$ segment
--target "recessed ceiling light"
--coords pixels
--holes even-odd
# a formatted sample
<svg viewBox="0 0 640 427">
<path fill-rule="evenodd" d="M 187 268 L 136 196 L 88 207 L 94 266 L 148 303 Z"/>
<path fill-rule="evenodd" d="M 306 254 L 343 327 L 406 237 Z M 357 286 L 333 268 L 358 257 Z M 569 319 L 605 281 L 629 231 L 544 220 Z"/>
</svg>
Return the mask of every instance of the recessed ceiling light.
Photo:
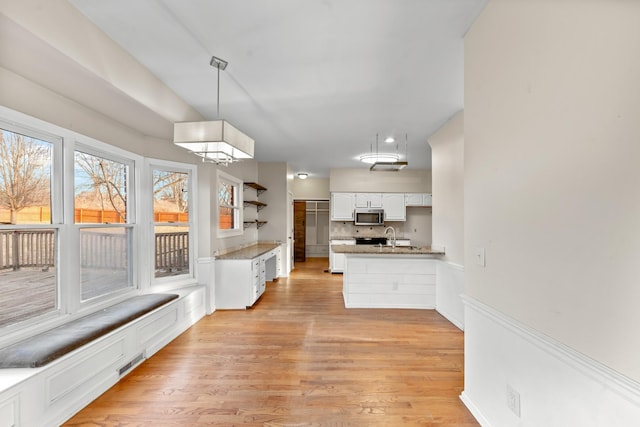
<svg viewBox="0 0 640 427">
<path fill-rule="evenodd" d="M 387 137 L 384 141 L 386 143 L 391 143 L 395 142 L 395 139 L 392 137 L 391 136 Z"/>
<path fill-rule="evenodd" d="M 297 174 L 297 175 L 299 179 L 307 179 L 308 177 L 308 173 L 301 173 L 303 172 Z"/>
</svg>

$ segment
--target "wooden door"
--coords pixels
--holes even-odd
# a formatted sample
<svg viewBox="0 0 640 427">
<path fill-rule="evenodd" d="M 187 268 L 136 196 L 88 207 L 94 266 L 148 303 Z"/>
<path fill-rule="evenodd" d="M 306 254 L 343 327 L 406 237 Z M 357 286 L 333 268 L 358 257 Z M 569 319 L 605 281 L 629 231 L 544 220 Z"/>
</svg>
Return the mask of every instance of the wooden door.
<svg viewBox="0 0 640 427">
<path fill-rule="evenodd" d="M 304 262 L 306 257 L 305 255 L 306 237 L 306 201 L 294 201 L 294 262 Z"/>
</svg>

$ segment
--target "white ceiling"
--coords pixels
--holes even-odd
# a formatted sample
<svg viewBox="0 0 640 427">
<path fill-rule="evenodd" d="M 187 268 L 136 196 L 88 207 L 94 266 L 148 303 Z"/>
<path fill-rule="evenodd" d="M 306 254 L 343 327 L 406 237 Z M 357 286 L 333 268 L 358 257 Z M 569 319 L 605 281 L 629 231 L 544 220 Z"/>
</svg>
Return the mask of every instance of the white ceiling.
<svg viewBox="0 0 640 427">
<path fill-rule="evenodd" d="M 327 177 L 329 168 L 366 167 L 356 158 L 375 147 L 376 134 L 380 134 L 380 151 L 387 150 L 382 138 L 392 134 L 401 140 L 400 154 L 404 154 L 404 138 L 408 135 L 408 169 L 431 169 L 431 153 L 426 139 L 463 106 L 463 36 L 484 5 L 484 0 L 102 0 L 69 0 L 87 17 L 209 120 L 216 118 L 217 70 L 208 64 L 213 55 L 230 62 L 220 77 L 220 115 L 255 139 L 257 161 L 288 161 L 294 172 L 307 171 L 314 177 Z"/>
</svg>

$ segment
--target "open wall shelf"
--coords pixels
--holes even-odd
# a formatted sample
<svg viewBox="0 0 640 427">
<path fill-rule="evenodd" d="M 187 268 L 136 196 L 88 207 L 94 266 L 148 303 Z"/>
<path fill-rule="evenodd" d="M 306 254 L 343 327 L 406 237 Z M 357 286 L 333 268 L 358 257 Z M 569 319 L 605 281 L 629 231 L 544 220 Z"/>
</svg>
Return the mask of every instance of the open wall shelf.
<svg viewBox="0 0 640 427">
<path fill-rule="evenodd" d="M 268 205 L 259 201 L 244 201 L 244 206 L 247 206 L 252 205 L 256 207 L 258 212 Z"/>
<path fill-rule="evenodd" d="M 259 184 L 254 182 L 244 182 L 244 187 L 247 188 L 247 187 L 252 188 L 256 190 L 258 197 L 261 193 L 268 190 L 268 189 Z"/>
<path fill-rule="evenodd" d="M 259 228 L 268 223 L 265 221 L 253 220 L 255 221 L 244 221 L 243 223 L 245 227 L 248 227 L 252 225 L 256 225 L 257 228 Z"/>
</svg>

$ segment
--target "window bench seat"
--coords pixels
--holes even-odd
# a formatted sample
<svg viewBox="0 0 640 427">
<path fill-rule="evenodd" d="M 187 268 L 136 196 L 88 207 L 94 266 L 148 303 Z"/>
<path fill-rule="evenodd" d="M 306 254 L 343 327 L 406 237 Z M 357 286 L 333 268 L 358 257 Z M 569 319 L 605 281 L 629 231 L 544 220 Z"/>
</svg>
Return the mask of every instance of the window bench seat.
<svg viewBox="0 0 640 427">
<path fill-rule="evenodd" d="M 0 426 L 25 427 L 39 425 L 60 425 L 121 379 L 132 370 L 189 328 L 205 315 L 206 287 L 201 284 L 172 290 L 166 294 L 146 294 L 133 297 L 92 314 L 73 320 L 68 323 L 0 349 Z"/>
<path fill-rule="evenodd" d="M 178 294 L 144 294 L 121 302 L 95 313 L 80 318 L 63 325 L 18 342 L 10 346 L 0 349 L 0 368 L 34 368 L 41 367 L 62 356 L 94 340 L 155 309 L 177 298 Z"/>
</svg>

